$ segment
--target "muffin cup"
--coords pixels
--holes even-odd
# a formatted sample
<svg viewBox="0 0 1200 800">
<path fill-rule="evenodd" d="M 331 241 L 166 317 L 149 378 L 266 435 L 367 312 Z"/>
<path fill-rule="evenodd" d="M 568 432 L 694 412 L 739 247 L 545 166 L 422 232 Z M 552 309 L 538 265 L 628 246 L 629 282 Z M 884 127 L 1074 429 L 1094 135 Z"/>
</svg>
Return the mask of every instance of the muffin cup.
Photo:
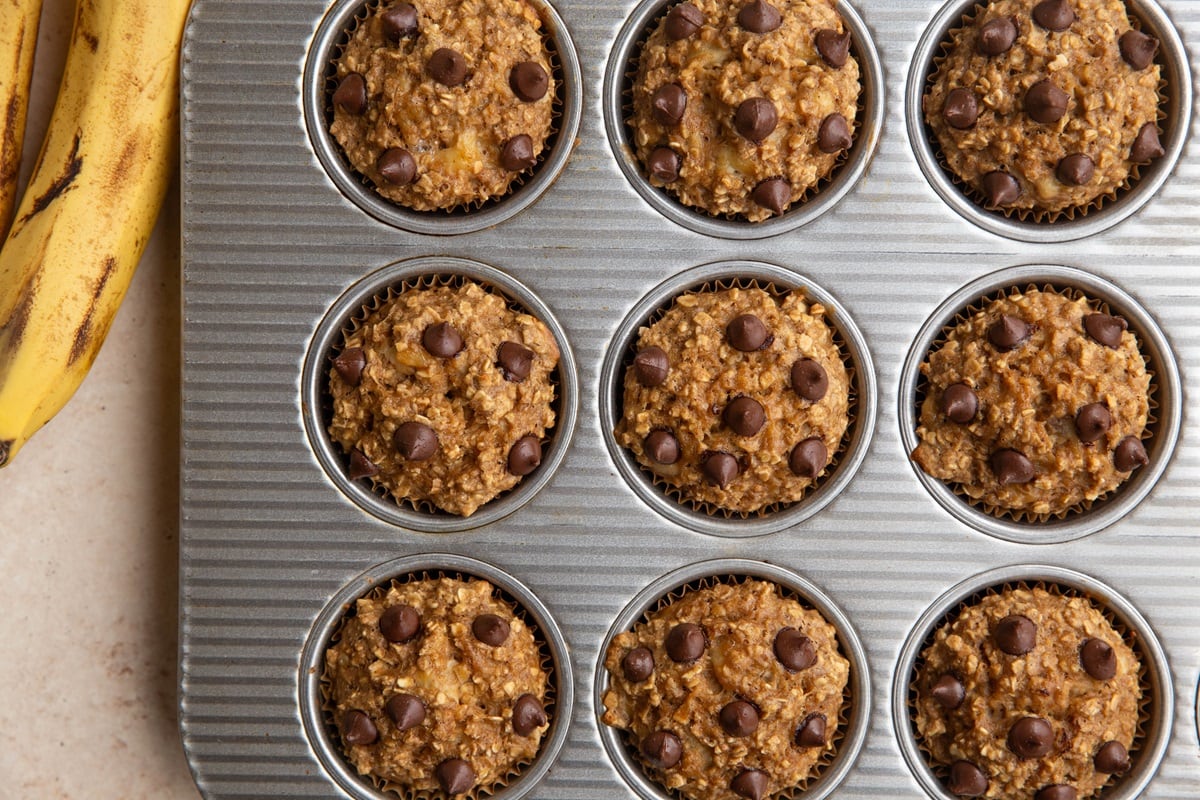
<svg viewBox="0 0 1200 800">
<path fill-rule="evenodd" d="M 477 787 L 463 797 L 515 800 L 528 794 L 549 770 L 568 735 L 574 700 L 574 686 L 572 668 L 565 639 L 546 607 L 526 586 L 498 568 L 463 556 L 436 553 L 410 556 L 379 564 L 351 580 L 329 600 L 316 619 L 301 653 L 299 681 L 299 706 L 305 733 L 322 766 L 343 791 L 360 800 L 424 800 L 424 795 L 360 775 L 343 754 L 337 729 L 327 708 L 323 674 L 325 652 L 337 636 L 344 620 L 353 612 L 356 599 L 378 592 L 384 592 L 392 585 L 426 577 L 480 578 L 491 584 L 500 600 L 511 606 L 532 630 L 549 677 L 546 708 L 550 721 L 535 760 L 495 787 Z"/>
<path fill-rule="evenodd" d="M 1002 509 L 990 509 L 964 495 L 952 485 L 926 473 L 910 458 L 916 476 L 939 504 L 960 521 L 984 533 L 1010 541 L 1029 544 L 1060 543 L 1096 533 L 1123 518 L 1151 492 L 1172 457 L 1182 422 L 1182 387 L 1173 352 L 1153 317 L 1132 297 L 1110 282 L 1081 270 L 1065 266 L 1025 265 L 991 273 L 961 288 L 938 307 L 919 332 L 902 366 L 898 414 L 904 451 L 911 454 L 918 444 L 917 429 L 925 383 L 919 367 L 959 317 L 976 310 L 999 294 L 1033 285 L 1067 293 L 1079 290 L 1126 320 L 1135 335 L 1151 376 L 1149 438 L 1143 438 L 1150 460 L 1111 492 L 1059 516 L 1035 517 Z"/>
<path fill-rule="evenodd" d="M 870 718 L 871 688 L 866 653 L 847 617 L 818 587 L 799 575 L 776 565 L 741 559 L 720 559 L 692 564 L 660 577 L 640 591 L 615 619 L 600 647 L 594 680 L 593 706 L 596 711 L 600 737 L 614 767 L 630 787 L 645 800 L 679 800 L 680 794 L 667 790 L 648 775 L 641 765 L 636 746 L 625 733 L 599 721 L 604 708 L 603 697 L 608 688 L 608 673 L 604 665 L 605 655 L 614 636 L 629 630 L 645 617 L 691 591 L 720 583 L 737 583 L 750 577 L 779 585 L 786 595 L 817 611 L 836 629 L 840 652 L 850 662 L 850 675 L 844 695 L 846 700 L 835 737 L 835 751 L 812 781 L 780 796 L 819 800 L 831 794 L 848 774 L 864 742 Z"/>
<path fill-rule="evenodd" d="M 576 140 L 581 119 L 582 74 L 576 51 L 565 24 L 548 0 L 529 0 L 539 11 L 557 87 L 551 131 L 535 166 L 514 179 L 507 193 L 471 206 L 442 211 L 414 211 L 376 194 L 372 182 L 352 167 L 328 130 L 332 117 L 333 63 L 351 32 L 380 0 L 339 0 L 324 16 L 310 45 L 304 67 L 302 92 L 306 127 L 315 154 L 338 190 L 359 208 L 380 221 L 411 232 L 438 235 L 464 234 L 489 228 L 507 220 L 529 207 L 550 187 L 565 167 Z"/>
<path fill-rule="evenodd" d="M 776 532 L 798 524 L 820 511 L 846 487 L 864 458 L 874 429 L 876 388 L 874 368 L 864 339 L 845 309 L 823 289 L 796 273 L 775 265 L 748 261 L 725 261 L 688 269 L 657 286 L 631 310 L 619 327 L 602 363 L 599 395 L 601 424 L 606 446 L 621 475 L 639 497 L 658 513 L 678 524 L 702 533 L 724 536 L 753 536 Z M 639 329 L 669 307 L 676 297 L 708 288 L 732 286 L 756 286 L 778 295 L 795 289 L 826 307 L 836 342 L 842 352 L 850 377 L 849 425 L 827 471 L 800 501 L 745 515 L 675 497 L 675 491 L 639 464 L 631 452 L 618 443 L 613 431 L 622 417 L 624 373 L 635 353 Z"/>
<path fill-rule="evenodd" d="M 306 431 L 317 460 L 340 491 L 363 510 L 384 521 L 408 529 L 429 532 L 461 531 L 486 525 L 508 516 L 530 500 L 551 478 L 565 456 L 576 421 L 578 401 L 578 379 L 574 359 L 562 327 L 545 304 L 525 286 L 493 267 L 461 258 L 434 256 L 402 261 L 383 268 L 353 286 L 334 302 L 316 329 L 303 366 L 301 386 L 301 404 Z M 395 500 L 383 487 L 373 487 L 364 480 L 351 481 L 346 474 L 346 455 L 329 437 L 327 430 L 331 412 L 328 388 L 329 359 L 338 351 L 346 331 L 357 325 L 355 321 L 393 292 L 403 288 L 472 279 L 488 290 L 505 298 L 511 305 L 543 321 L 553 335 L 560 352 L 556 381 L 555 424 L 544 436 L 542 464 L 513 487 L 487 503 L 469 516 L 460 516 Z"/>
<path fill-rule="evenodd" d="M 881 62 L 867 26 L 850 5 L 839 2 L 837 9 L 851 35 L 851 53 L 859 63 L 861 88 L 853 145 L 827 178 L 821 181 L 814 192 L 792 204 L 784 214 L 756 223 L 737 217 L 719 217 L 684 205 L 666 190 L 652 185 L 647 178 L 631 144 L 632 134 L 626 122 L 631 104 L 631 90 L 642 46 L 659 21 L 678 0 L 642 0 L 621 28 L 607 62 L 602 89 L 604 122 L 608 140 L 619 167 L 636 192 L 664 217 L 692 231 L 714 237 L 741 240 L 768 238 L 800 227 L 816 219 L 835 205 L 850 191 L 865 172 L 878 144 L 884 116 L 884 80 Z"/>
<path fill-rule="evenodd" d="M 936 800 L 957 800 L 945 787 L 945 775 L 931 767 L 919 740 L 914 721 L 915 696 L 912 687 L 920 668 L 922 651 L 928 646 L 937 630 L 981 596 L 1023 586 L 1036 586 L 1067 596 L 1082 596 L 1094 602 L 1138 656 L 1143 668 L 1140 680 L 1143 693 L 1136 734 L 1130 752 L 1134 762 L 1132 769 L 1108 784 L 1099 796 L 1105 800 L 1134 800 L 1153 778 L 1168 745 L 1174 716 L 1174 695 L 1166 656 L 1151 627 L 1134 606 L 1103 583 L 1081 573 L 1059 567 L 1043 565 L 1016 565 L 995 569 L 967 579 L 948 590 L 917 620 L 901 651 L 892 687 L 892 715 L 897 738 L 907 765 L 927 793 Z"/>
<path fill-rule="evenodd" d="M 940 9 L 922 35 L 911 62 L 904 95 L 908 135 L 921 170 L 938 195 L 961 216 L 986 231 L 1015 240 L 1038 243 L 1064 242 L 1099 234 L 1136 213 L 1158 192 L 1180 158 L 1189 128 L 1192 109 L 1191 71 L 1184 46 L 1168 15 L 1152 0 L 1125 0 L 1132 19 L 1141 29 L 1161 41 L 1156 61 L 1162 68 L 1164 85 L 1160 87 L 1159 124 L 1165 154 L 1148 165 L 1134 165 L 1128 182 L 1111 197 L 1101 197 L 1090 206 L 1072 209 L 1072 213 L 1049 222 L 1043 214 L 985 209 L 942 163 L 938 143 L 923 119 L 922 99 L 949 32 L 975 16 L 987 4 L 982 0 L 951 0 Z"/>
</svg>

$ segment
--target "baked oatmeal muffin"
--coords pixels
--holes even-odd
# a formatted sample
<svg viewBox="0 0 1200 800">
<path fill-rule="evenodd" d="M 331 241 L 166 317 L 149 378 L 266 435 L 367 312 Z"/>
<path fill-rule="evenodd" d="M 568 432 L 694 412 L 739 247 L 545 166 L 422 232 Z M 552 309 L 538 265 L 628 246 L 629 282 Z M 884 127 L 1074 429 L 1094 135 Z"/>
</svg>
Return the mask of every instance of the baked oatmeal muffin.
<svg viewBox="0 0 1200 800">
<path fill-rule="evenodd" d="M 632 90 L 631 127 L 635 151 L 652 185 L 665 188 L 683 203 L 716 216 L 731 216 L 757 222 L 785 212 L 790 205 L 810 195 L 852 146 L 860 87 L 858 64 L 851 51 L 850 33 L 830 0 L 692 0 L 674 5 L 642 46 Z"/>
<path fill-rule="evenodd" d="M 633 630 L 615 635 L 604 656 L 610 684 L 604 695 L 603 723 L 625 731 L 649 775 L 666 788 L 694 800 L 763 800 L 802 786 L 815 777 L 834 753 L 849 674 L 849 663 L 839 651 L 835 628 L 814 610 L 783 594 L 776 584 L 750 578 L 742 583 L 718 583 L 687 591 L 648 614 Z"/>
<path fill-rule="evenodd" d="M 1141 703 L 1139 658 L 1094 603 L 1083 596 L 1065 596 L 1039 588 L 1009 588 L 970 604 L 940 628 L 922 653 L 914 683 L 914 720 L 920 745 L 947 781 L 947 789 L 958 796 L 1018 800 L 1084 800 L 1097 794 L 1112 776 L 1128 771 Z"/>
<path fill-rule="evenodd" d="M 1098 205 L 1137 178 L 1137 167 L 1163 155 L 1158 128 L 1161 74 L 1156 62 L 1157 40 L 1138 31 L 1123 0 L 994 0 L 950 32 L 944 54 L 939 59 L 923 100 L 925 120 L 936 138 L 939 157 L 968 193 L 987 208 L 1049 221 Z"/>
<path fill-rule="evenodd" d="M 758 287 L 730 287 L 684 293 L 657 319 L 639 332 L 636 356 L 625 372 L 622 414 L 614 435 L 669 493 L 687 502 L 739 513 L 751 513 L 799 500 L 828 469 L 849 424 L 850 377 L 822 304 L 808 301 L 799 289 L 780 297 Z"/>
<path fill-rule="evenodd" d="M 507 193 L 513 182 L 537 164 L 553 126 L 556 79 L 541 17 L 531 0 L 419 0 L 415 3 L 382 1 L 369 3 L 370 14 L 353 29 L 336 62 L 335 88 L 331 96 L 333 119 L 330 130 L 352 167 L 368 179 L 381 196 L 416 211 L 470 207 Z"/>
<path fill-rule="evenodd" d="M 333 412 L 328 434 L 348 456 L 347 476 L 352 480 L 368 478 L 401 502 L 467 516 L 535 470 L 541 464 L 543 439 L 555 423 L 555 373 L 560 351 L 546 324 L 531 315 L 510 308 L 504 299 L 470 280 L 458 284 L 410 287 L 383 300 L 348 331 L 328 373 Z"/>
<path fill-rule="evenodd" d="M 549 723 L 547 708 L 550 683 L 534 633 L 486 580 L 439 577 L 396 583 L 359 599 L 325 654 L 323 677 L 327 707 L 338 730 L 344 754 L 358 771 L 380 786 L 408 797 L 455 796 L 491 790 L 510 781 L 522 766 L 533 762 Z"/>
</svg>

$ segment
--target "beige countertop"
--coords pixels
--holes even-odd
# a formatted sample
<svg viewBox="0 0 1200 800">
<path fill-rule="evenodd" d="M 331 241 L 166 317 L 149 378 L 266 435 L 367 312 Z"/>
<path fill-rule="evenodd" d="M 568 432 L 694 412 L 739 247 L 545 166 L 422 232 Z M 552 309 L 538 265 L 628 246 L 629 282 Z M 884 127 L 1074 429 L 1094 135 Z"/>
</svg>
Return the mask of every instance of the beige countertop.
<svg viewBox="0 0 1200 800">
<path fill-rule="evenodd" d="M 152 798 L 193 800 L 197 797 L 180 744 L 177 721 L 177 643 L 180 316 L 179 185 L 172 189 L 132 286 L 96 364 L 71 402 L 0 473 L 0 563 L 4 569 L 0 594 L 0 799 L 53 798 Z M 45 0 L 25 148 L 24 175 L 32 165 L 52 106 L 73 18 L 72 0 Z"/>
</svg>

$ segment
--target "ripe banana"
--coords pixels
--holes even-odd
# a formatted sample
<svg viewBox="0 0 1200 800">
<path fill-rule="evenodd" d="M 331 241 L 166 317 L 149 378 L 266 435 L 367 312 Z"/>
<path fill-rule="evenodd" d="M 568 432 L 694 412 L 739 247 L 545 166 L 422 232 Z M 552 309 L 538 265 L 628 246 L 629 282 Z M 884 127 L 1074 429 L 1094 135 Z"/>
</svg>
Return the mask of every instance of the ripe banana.
<svg viewBox="0 0 1200 800">
<path fill-rule="evenodd" d="M 0 222 L 0 236 L 6 231 L 14 203 L 23 144 L 25 120 L 42 4 L 41 0 L 0 0 Z"/>
<path fill-rule="evenodd" d="M 148 241 L 177 163 L 180 46 L 190 0 L 79 0 L 64 73 L 45 140 L 0 255 L 0 466 L 9 463 L 22 445 L 66 403 L 86 375 L 104 339 Z"/>
</svg>

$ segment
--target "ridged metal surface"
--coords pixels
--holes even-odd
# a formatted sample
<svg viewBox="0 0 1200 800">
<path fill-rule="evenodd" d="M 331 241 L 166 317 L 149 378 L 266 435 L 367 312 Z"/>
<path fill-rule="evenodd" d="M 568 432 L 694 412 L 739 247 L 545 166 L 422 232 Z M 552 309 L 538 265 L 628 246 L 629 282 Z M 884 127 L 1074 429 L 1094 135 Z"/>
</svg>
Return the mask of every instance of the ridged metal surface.
<svg viewBox="0 0 1200 800">
<path fill-rule="evenodd" d="M 328 4 L 319 0 L 196 0 L 184 50 L 184 341 L 181 570 L 181 719 L 183 742 L 205 797 L 343 797 L 305 738 L 299 710 L 299 656 L 316 617 L 337 590 L 373 566 L 400 556 L 447 551 L 483 560 L 514 576 L 538 596 L 561 626 L 575 664 L 575 715 L 559 758 L 531 796 L 540 800 L 636 796 L 607 761 L 591 699 L 596 658 L 610 624 L 645 585 L 686 564 L 716 558 L 743 558 L 779 564 L 813 582 L 846 614 L 863 643 L 871 673 L 872 713 L 866 742 L 835 798 L 925 797 L 902 757 L 890 712 L 893 675 L 905 639 L 927 608 L 957 583 L 995 567 L 1034 563 L 1077 570 L 1116 589 L 1146 618 L 1163 645 L 1172 675 L 1175 712 L 1166 754 L 1144 798 L 1190 798 L 1200 780 L 1196 701 L 1200 656 L 1200 551 L 1193 510 L 1200 506 L 1200 423 L 1193 385 L 1200 367 L 1200 161 L 1194 120 L 1178 164 L 1156 197 L 1131 218 L 1098 235 L 1065 244 L 1032 244 L 1005 239 L 971 226 L 941 200 L 918 169 L 904 121 L 904 90 L 911 55 L 940 2 L 855 0 L 879 52 L 887 90 L 879 145 L 864 177 L 836 207 L 800 229 L 769 239 L 739 242 L 695 234 L 659 216 L 628 183 L 616 164 L 603 127 L 601 88 L 611 45 L 636 2 L 555 1 L 578 49 L 584 92 L 579 142 L 561 177 L 535 205 L 494 229 L 450 237 L 410 234 L 374 220 L 343 197 L 325 173 L 304 130 L 301 91 L 307 49 Z M 1054 545 L 1016 544 L 989 537 L 957 521 L 929 496 L 908 464 L 896 418 L 901 364 L 928 316 L 962 285 L 998 269 L 1023 264 L 1060 264 L 1092 272 L 1129 292 L 1157 320 L 1177 358 L 1183 382 L 1183 432 L 1171 462 L 1151 495 L 1115 526 L 1084 538 Z M 460 534 L 416 533 L 377 521 L 340 493 L 322 470 L 304 434 L 300 377 L 308 345 L 327 309 L 356 279 L 398 260 L 433 255 L 474 258 L 510 274 L 540 297 L 563 324 L 578 366 L 581 406 L 570 449 L 555 477 L 528 505 L 493 525 Z M 843 304 L 866 340 L 877 373 L 876 426 L 865 459 L 843 493 L 794 529 L 748 539 L 711 536 L 675 525 L 643 503 L 626 484 L 606 450 L 597 412 L 601 362 L 621 321 L 651 288 L 691 266 L 739 258 L 778 264 L 809 277 Z M 1187 47 L 1194 82 L 1200 37 L 1200 1 L 1162 1 Z"/>
</svg>

